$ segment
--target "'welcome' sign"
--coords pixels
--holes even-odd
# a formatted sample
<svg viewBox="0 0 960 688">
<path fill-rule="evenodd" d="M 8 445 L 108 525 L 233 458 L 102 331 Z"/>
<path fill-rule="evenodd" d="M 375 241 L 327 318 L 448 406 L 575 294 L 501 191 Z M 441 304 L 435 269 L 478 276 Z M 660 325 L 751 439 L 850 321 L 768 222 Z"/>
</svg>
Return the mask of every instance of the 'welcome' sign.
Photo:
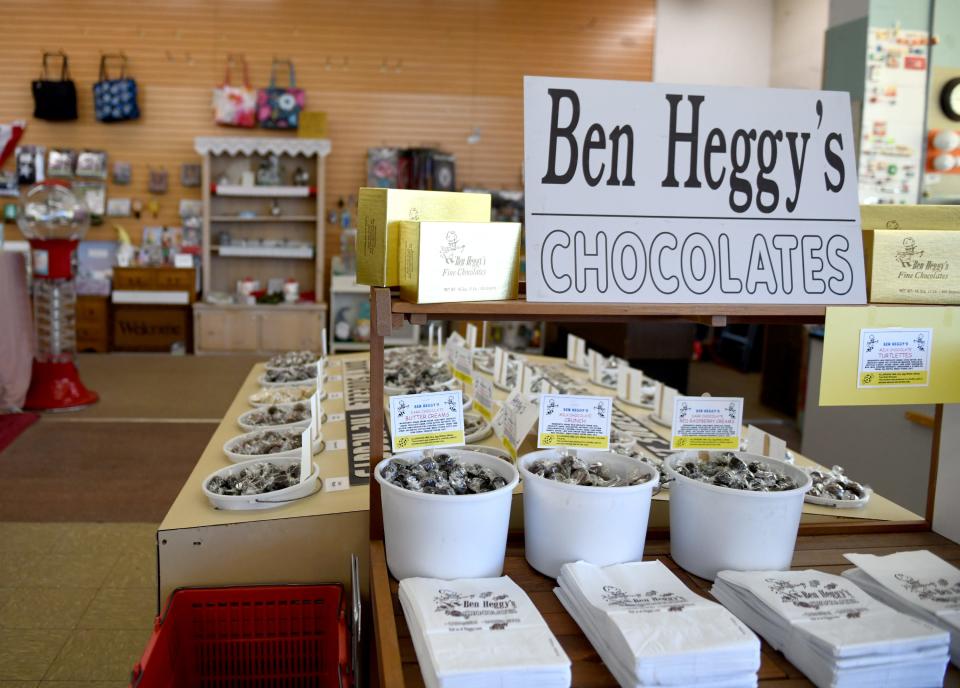
<svg viewBox="0 0 960 688">
<path fill-rule="evenodd" d="M 527 298 L 532 301 L 720 303 L 864 303 L 865 291 L 854 147 L 848 94 L 835 92 L 683 86 L 628 82 L 526 77 L 524 99 Z"/>
</svg>

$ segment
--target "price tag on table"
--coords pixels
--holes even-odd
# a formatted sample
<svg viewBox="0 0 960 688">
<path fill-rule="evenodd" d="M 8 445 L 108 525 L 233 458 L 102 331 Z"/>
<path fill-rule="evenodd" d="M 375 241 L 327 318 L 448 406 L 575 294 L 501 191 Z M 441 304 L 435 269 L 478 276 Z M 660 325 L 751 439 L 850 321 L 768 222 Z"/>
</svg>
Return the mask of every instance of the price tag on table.
<svg viewBox="0 0 960 688">
<path fill-rule="evenodd" d="M 312 428 L 313 422 L 312 424 L 302 431 L 301 436 L 301 446 L 300 483 L 304 482 L 308 479 L 312 472 Z"/>
<path fill-rule="evenodd" d="M 752 425 L 748 425 L 746 436 L 746 450 L 751 453 L 781 460 L 786 459 L 786 442 Z"/>
<path fill-rule="evenodd" d="M 532 429 L 537 420 L 538 403 L 530 399 L 526 395 L 514 390 L 506 399 L 492 422 L 492 426 L 500 439 L 503 446 L 513 458 L 517 458 L 519 447 Z"/>
<path fill-rule="evenodd" d="M 466 340 L 457 332 L 453 332 L 447 340 L 444 346 L 444 359 L 452 364 L 453 358 L 453 352 L 456 347 L 466 347 Z"/>
<path fill-rule="evenodd" d="M 610 425 L 612 412 L 612 401 L 611 397 L 545 394 L 540 397 L 538 448 L 568 448 L 605 450 L 609 448 Z"/>
<path fill-rule="evenodd" d="M 496 347 L 494 354 L 494 379 L 497 385 L 503 388 L 509 388 L 508 380 L 509 374 L 509 364 L 508 366 L 509 357 L 506 351 L 500 347 Z"/>
<path fill-rule="evenodd" d="M 474 406 L 477 411 L 485 420 L 490 421 L 493 415 L 493 405 L 494 395 L 492 382 L 486 377 L 482 375 L 477 375 L 474 379 L 473 393 L 474 395 Z"/>
<path fill-rule="evenodd" d="M 451 356 L 450 363 L 453 369 L 453 373 L 456 378 L 466 385 L 473 383 L 473 351 L 465 346 L 455 344 L 450 349 Z"/>
<path fill-rule="evenodd" d="M 677 396 L 674 400 L 673 415 L 671 431 L 671 450 L 739 450 L 743 407 L 743 398 L 723 397 L 703 397 Z"/>
<path fill-rule="evenodd" d="M 908 329 L 904 328 L 881 328 L 879 329 L 861 329 L 858 371 L 858 388 L 925 387 L 930 385 L 930 358 L 933 330 L 929 328 Z"/>
<path fill-rule="evenodd" d="M 582 369 L 587 367 L 587 362 L 586 343 L 582 338 L 572 335 L 568 335 L 567 340 L 567 362 L 572 366 L 576 368 Z"/>
<path fill-rule="evenodd" d="M 465 442 L 463 421 L 462 392 L 458 390 L 409 395 L 397 395 L 390 398 L 391 430 L 393 453 L 431 447 L 461 446 Z"/>
<path fill-rule="evenodd" d="M 618 369 L 617 386 L 617 397 L 632 405 L 640 405 L 642 402 L 642 389 L 643 375 L 642 371 L 629 367 L 622 367 Z"/>
<path fill-rule="evenodd" d="M 318 392 L 310 396 L 311 421 L 309 426 L 312 432 L 312 439 L 316 441 L 320 440 L 320 434 L 319 429 L 321 424 L 322 414 L 322 406 L 319 399 L 320 395 Z"/>
<path fill-rule="evenodd" d="M 478 329 L 476 325 L 469 322 L 466 326 L 466 344 L 468 348 L 473 349 L 477 348 Z"/>
<path fill-rule="evenodd" d="M 677 390 L 662 383 L 658 383 L 654 395 L 654 411 L 652 415 L 656 416 L 656 420 L 663 425 L 671 425 L 673 417 L 674 402 L 679 393 Z"/>
</svg>

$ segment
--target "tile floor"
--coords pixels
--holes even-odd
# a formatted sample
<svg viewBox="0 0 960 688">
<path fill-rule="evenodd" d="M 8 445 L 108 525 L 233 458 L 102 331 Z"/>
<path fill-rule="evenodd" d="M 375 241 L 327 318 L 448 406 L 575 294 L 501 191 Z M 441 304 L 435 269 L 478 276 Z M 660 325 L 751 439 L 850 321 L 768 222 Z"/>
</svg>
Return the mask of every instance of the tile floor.
<svg viewBox="0 0 960 688">
<path fill-rule="evenodd" d="M 156 606 L 156 525 L 133 523 L 29 523 L 1 522 L 0 527 L 0 688 L 122 688 L 128 685 L 132 667 L 140 657 L 151 632 Z"/>
</svg>

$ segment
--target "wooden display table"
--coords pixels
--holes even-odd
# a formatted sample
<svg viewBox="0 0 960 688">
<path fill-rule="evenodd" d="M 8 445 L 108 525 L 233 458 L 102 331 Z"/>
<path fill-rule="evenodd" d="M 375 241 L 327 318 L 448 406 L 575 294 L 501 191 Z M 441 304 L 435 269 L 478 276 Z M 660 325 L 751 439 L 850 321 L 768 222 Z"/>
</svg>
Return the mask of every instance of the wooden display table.
<svg viewBox="0 0 960 688">
<path fill-rule="evenodd" d="M 421 688 L 424 684 L 412 642 L 397 595 L 399 583 L 388 574 L 383 540 L 371 542 L 370 554 L 375 653 L 375 661 L 371 661 L 371 670 L 377 672 L 369 684 L 392 688 Z M 575 622 L 564 609 L 554 594 L 555 581 L 532 570 L 524 557 L 522 537 L 512 537 L 508 544 L 504 574 L 512 578 L 530 597 L 572 662 L 572 687 L 614 688 L 618 685 Z M 890 534 L 802 536 L 798 538 L 793 563 L 795 569 L 813 568 L 835 575 L 852 566 L 843 557 L 844 553 L 855 552 L 881 555 L 904 550 L 928 549 L 955 565 L 960 564 L 960 545 L 931 532 Z M 813 685 L 784 656 L 763 642 L 759 675 L 760 685 L 766 688 L 796 688 Z M 712 583 L 683 571 L 671 560 L 669 542 L 665 540 L 647 541 L 644 560 L 659 559 L 690 588 L 708 598 Z M 944 686 L 960 686 L 960 672 L 950 664 Z"/>
</svg>

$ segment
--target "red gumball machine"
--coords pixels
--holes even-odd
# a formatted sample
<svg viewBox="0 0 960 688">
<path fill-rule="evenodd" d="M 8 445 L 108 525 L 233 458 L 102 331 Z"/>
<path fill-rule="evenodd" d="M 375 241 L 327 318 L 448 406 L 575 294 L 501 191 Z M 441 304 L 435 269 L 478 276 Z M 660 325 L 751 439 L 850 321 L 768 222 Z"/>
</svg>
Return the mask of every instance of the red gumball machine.
<svg viewBox="0 0 960 688">
<path fill-rule="evenodd" d="M 36 351 L 32 366 L 32 377 L 25 403 L 27 409 L 52 411 L 75 410 L 95 403 L 100 397 L 82 384 L 74 362 L 76 347 L 76 295 L 74 281 L 74 268 L 77 245 L 89 227 L 89 211 L 64 183 L 48 181 L 31 188 L 23 195 L 18 220 L 19 227 L 31 244 L 33 275 L 33 309 L 36 338 Z"/>
</svg>

